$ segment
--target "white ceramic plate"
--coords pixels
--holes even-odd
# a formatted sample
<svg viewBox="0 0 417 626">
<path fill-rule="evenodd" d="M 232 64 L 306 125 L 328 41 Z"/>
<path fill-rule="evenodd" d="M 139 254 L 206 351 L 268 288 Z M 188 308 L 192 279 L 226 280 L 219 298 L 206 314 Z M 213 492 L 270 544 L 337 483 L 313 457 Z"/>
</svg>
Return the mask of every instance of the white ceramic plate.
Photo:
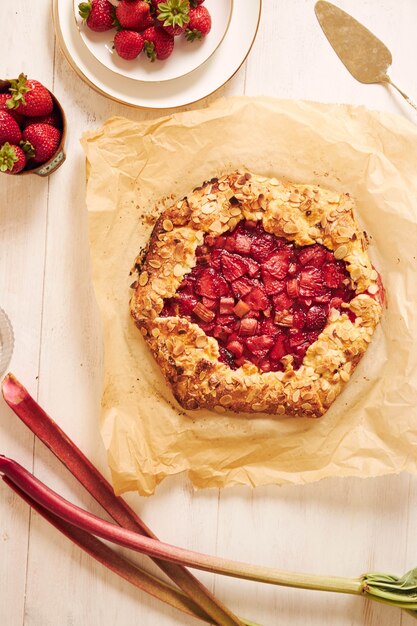
<svg viewBox="0 0 417 626">
<path fill-rule="evenodd" d="M 234 0 L 229 27 L 221 44 L 208 60 L 195 70 L 179 78 L 162 82 L 143 82 L 115 73 L 98 61 L 82 41 L 73 13 L 73 3 L 66 0 L 52 0 L 54 25 L 57 37 L 63 52 L 69 62 L 78 75 L 94 89 L 114 100 L 137 107 L 159 109 L 178 107 L 193 103 L 213 93 L 223 85 L 237 72 L 249 53 L 257 33 L 261 11 L 262 0 Z"/>
<path fill-rule="evenodd" d="M 232 14 L 233 0 L 206 0 L 205 5 L 209 10 L 212 17 L 212 27 L 210 33 L 200 41 L 188 42 L 184 36 L 175 38 L 175 46 L 173 54 L 165 61 L 156 61 L 152 64 L 144 53 L 132 61 L 127 61 L 119 57 L 113 49 L 113 40 L 116 30 L 99 33 L 92 31 L 79 16 L 78 11 L 79 0 L 73 0 L 74 15 L 82 40 L 94 57 L 110 70 L 128 78 L 146 82 L 171 80 L 190 73 L 209 59 L 222 42 L 226 34 Z"/>
</svg>

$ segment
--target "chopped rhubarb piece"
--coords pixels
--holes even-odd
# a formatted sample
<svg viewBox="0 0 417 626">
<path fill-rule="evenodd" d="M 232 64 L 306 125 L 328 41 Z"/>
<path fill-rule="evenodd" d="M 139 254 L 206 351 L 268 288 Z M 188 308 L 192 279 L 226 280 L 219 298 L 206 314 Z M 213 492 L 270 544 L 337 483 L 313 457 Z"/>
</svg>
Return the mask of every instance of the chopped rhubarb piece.
<svg viewBox="0 0 417 626">
<path fill-rule="evenodd" d="M 271 348 L 274 344 L 274 340 L 271 336 L 265 335 L 261 335 L 259 336 L 249 337 L 245 342 L 250 351 L 258 357 L 265 357 Z"/>
<path fill-rule="evenodd" d="M 232 341 L 226 345 L 227 350 L 233 354 L 236 358 L 240 358 L 243 354 L 244 350 L 244 346 L 239 341 L 235 340 L 233 341 Z"/>
<path fill-rule="evenodd" d="M 327 320 L 327 310 L 323 306 L 315 305 L 308 310 L 306 314 L 306 327 L 310 330 L 321 330 L 325 327 Z"/>
<path fill-rule="evenodd" d="M 333 263 L 327 263 L 323 266 L 322 270 L 325 284 L 331 288 L 335 288 L 339 287 L 339 286 L 342 281 L 344 277 L 339 271 L 338 267 Z"/>
<path fill-rule="evenodd" d="M 325 290 L 325 287 L 322 273 L 319 269 L 312 267 L 305 267 L 300 273 L 300 295 L 304 297 L 312 297 L 322 295 Z"/>
<path fill-rule="evenodd" d="M 282 249 L 269 256 L 263 265 L 263 268 L 269 272 L 272 276 L 278 279 L 284 279 L 286 276 L 289 268 L 289 264 L 290 251 L 287 249 Z"/>
<path fill-rule="evenodd" d="M 262 276 L 266 292 L 268 295 L 272 295 L 283 292 L 286 286 L 286 281 L 275 278 L 270 272 L 263 268 L 262 271 Z"/>
<path fill-rule="evenodd" d="M 247 336 L 256 334 L 258 327 L 258 323 L 256 319 L 252 318 L 245 318 L 241 320 L 239 330 L 239 335 L 245 335 Z"/>
<path fill-rule="evenodd" d="M 234 305 L 233 310 L 235 314 L 236 315 L 240 318 L 244 317 L 250 310 L 250 308 L 243 300 L 239 300 L 235 307 Z"/>
<path fill-rule="evenodd" d="M 276 337 L 274 345 L 269 355 L 271 360 L 278 361 L 289 352 L 286 345 L 286 336 L 282 333 Z"/>
<path fill-rule="evenodd" d="M 215 317 L 215 314 L 204 306 L 202 303 L 198 303 L 193 309 L 193 313 L 198 317 L 204 322 L 208 323 L 212 321 Z"/>
<path fill-rule="evenodd" d="M 319 245 L 317 244 L 311 246 L 305 247 L 300 250 L 298 256 L 299 261 L 302 265 L 306 265 L 313 266 L 317 268 L 321 267 L 325 261 L 327 254 L 326 249 Z"/>
<path fill-rule="evenodd" d="M 234 305 L 235 303 L 234 298 L 230 297 L 221 297 L 220 300 L 220 315 L 232 313 L 233 311 Z"/>
<path fill-rule="evenodd" d="M 237 233 L 235 239 L 235 251 L 241 254 L 250 254 L 252 243 L 252 238 L 245 234 Z"/>
<path fill-rule="evenodd" d="M 259 310 L 261 311 L 269 307 L 269 300 L 264 289 L 261 287 L 255 287 L 249 294 L 244 297 L 244 300 L 249 307 L 254 310 Z"/>
<path fill-rule="evenodd" d="M 287 294 L 286 293 L 282 293 L 273 297 L 273 301 L 274 305 L 276 311 L 280 311 L 287 310 L 292 306 L 293 302 L 293 300 L 289 298 Z"/>
<path fill-rule="evenodd" d="M 278 326 L 292 328 L 294 325 L 294 318 L 293 314 L 286 312 L 279 312 L 281 313 L 276 313 L 275 318 L 275 322 Z"/>
<path fill-rule="evenodd" d="M 243 276 L 248 270 L 248 265 L 245 259 L 240 256 L 235 254 L 231 254 L 227 252 L 223 252 L 221 259 L 222 267 L 222 272 L 224 277 L 228 282 L 232 282 Z"/>
<path fill-rule="evenodd" d="M 238 298 L 242 297 L 250 292 L 254 287 L 254 286 L 259 285 L 259 282 L 251 280 L 245 277 L 242 277 L 232 283 L 231 287 L 234 295 Z"/>
<path fill-rule="evenodd" d="M 300 294 L 299 283 L 298 278 L 292 278 L 286 281 L 286 290 L 289 297 L 293 299 L 297 298 Z"/>
</svg>

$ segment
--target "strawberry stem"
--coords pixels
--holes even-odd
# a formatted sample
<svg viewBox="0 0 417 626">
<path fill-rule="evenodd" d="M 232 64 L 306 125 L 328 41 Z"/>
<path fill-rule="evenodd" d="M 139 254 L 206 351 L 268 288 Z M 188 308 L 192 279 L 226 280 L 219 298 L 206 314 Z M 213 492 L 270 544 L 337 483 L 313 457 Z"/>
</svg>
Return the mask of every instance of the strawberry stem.
<svg viewBox="0 0 417 626">
<path fill-rule="evenodd" d="M 22 72 L 17 79 L 10 80 L 10 84 L 9 91 L 11 94 L 11 98 L 8 99 L 7 103 L 7 107 L 15 109 L 19 107 L 21 103 L 25 106 L 26 102 L 24 94 L 31 91 L 31 87 L 27 87 L 27 76 Z"/>
<path fill-rule="evenodd" d="M 0 172 L 4 172 L 11 171 L 13 168 L 14 164 L 18 161 L 18 157 L 14 149 L 10 144 L 11 143 L 6 142 L 0 149 Z"/>
</svg>

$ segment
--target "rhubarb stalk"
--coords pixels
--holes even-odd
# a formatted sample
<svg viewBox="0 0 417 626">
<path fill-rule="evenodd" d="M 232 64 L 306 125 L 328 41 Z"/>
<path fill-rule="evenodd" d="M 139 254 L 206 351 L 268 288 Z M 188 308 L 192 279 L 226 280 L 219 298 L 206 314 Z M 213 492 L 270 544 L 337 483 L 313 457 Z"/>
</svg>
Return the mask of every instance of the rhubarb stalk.
<svg viewBox="0 0 417 626">
<path fill-rule="evenodd" d="M 2 388 L 3 396 L 6 402 L 15 413 L 31 430 L 55 455 L 117 523 L 122 527 L 156 540 L 158 539 L 122 498 L 116 496 L 112 487 L 82 452 L 36 402 L 14 376 L 9 373 L 3 381 Z M 231 612 L 196 578 L 182 565 L 177 565 L 155 558 L 155 563 L 205 612 L 207 616 L 219 626 L 242 626 L 242 622 Z"/>
<path fill-rule="evenodd" d="M 0 473 L 7 484 L 12 484 L 53 515 L 82 530 L 111 542 L 151 556 L 218 574 L 276 585 L 365 596 L 371 599 L 404 609 L 416 618 L 417 614 L 417 568 L 409 572 L 401 578 L 378 573 L 367 574 L 358 578 L 348 578 L 323 576 L 290 572 L 233 561 L 203 554 L 181 548 L 144 536 L 101 519 L 66 500 L 45 485 L 16 462 L 0 454 Z"/>
</svg>

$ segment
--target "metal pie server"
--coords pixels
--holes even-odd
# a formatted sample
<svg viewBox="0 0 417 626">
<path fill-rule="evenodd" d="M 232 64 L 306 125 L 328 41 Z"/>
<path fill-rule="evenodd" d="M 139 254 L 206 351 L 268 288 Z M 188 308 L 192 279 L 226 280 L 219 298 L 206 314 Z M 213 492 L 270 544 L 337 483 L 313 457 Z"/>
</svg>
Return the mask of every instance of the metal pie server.
<svg viewBox="0 0 417 626">
<path fill-rule="evenodd" d="M 389 84 L 397 90 L 413 108 L 417 111 L 417 104 L 395 84 L 394 84 L 386 72 L 392 63 L 392 56 L 389 50 L 373 33 L 348 14 L 333 4 L 324 0 L 319 0 L 315 6 L 315 13 L 321 27 L 329 42 L 342 62 L 353 76 L 362 83 L 378 83 Z"/>
</svg>

